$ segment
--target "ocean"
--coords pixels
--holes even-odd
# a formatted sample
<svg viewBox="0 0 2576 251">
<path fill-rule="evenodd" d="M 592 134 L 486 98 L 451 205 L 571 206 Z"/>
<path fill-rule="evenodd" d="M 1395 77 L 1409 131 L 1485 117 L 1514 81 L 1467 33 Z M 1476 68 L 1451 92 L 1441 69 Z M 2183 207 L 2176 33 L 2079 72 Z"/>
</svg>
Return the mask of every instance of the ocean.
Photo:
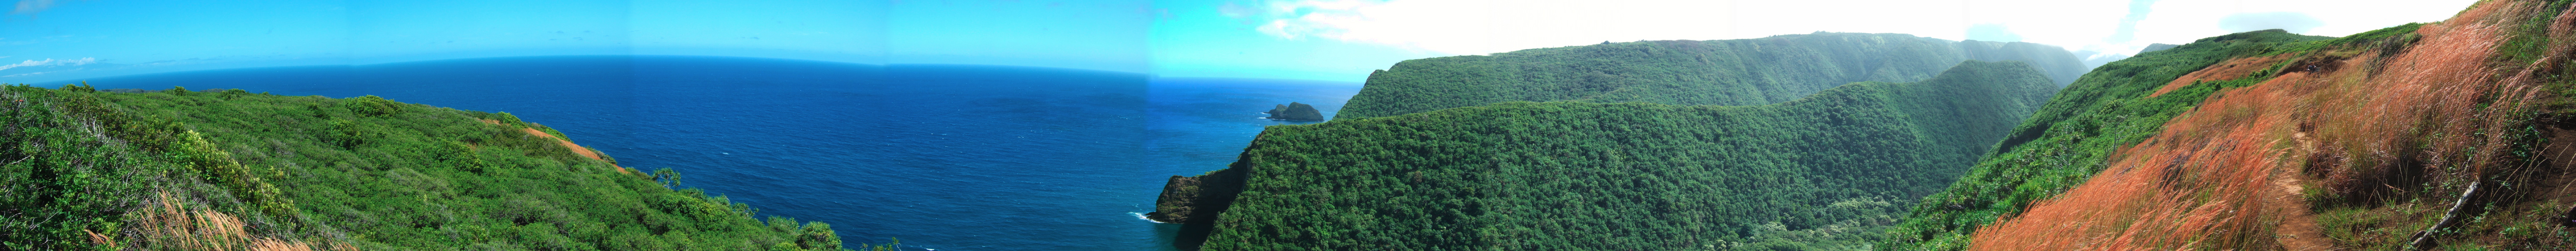
<svg viewBox="0 0 2576 251">
<path fill-rule="evenodd" d="M 337 98 L 371 94 L 399 101 L 469 110 L 505 112 L 560 130 L 577 142 L 615 156 L 623 166 L 642 169 L 671 168 L 683 173 L 683 186 L 700 188 L 758 208 L 763 215 L 829 222 L 847 243 L 880 243 L 899 237 L 907 250 L 1168 250 L 1176 225 L 1144 221 L 1166 178 L 1222 169 L 1265 126 L 1304 123 L 1260 119 L 1274 104 L 1309 103 L 1330 115 L 1361 87 L 1357 83 L 1260 79 L 1160 78 L 1134 73 L 978 65 L 879 65 L 755 58 L 687 56 L 546 56 L 446 60 L 363 65 L 254 68 L 121 76 L 87 80 L 98 88 L 224 88 L 287 95 L 318 95 Z"/>
</svg>

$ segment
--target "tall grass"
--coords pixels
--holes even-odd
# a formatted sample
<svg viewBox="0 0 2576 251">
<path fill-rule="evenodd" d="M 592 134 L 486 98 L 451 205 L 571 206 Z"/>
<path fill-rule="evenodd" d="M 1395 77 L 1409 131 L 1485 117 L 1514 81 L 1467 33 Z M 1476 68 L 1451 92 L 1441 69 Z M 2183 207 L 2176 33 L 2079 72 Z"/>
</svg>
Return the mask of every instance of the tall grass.
<svg viewBox="0 0 2576 251">
<path fill-rule="evenodd" d="M 2523 165 L 2519 129 L 2523 129 L 2540 94 L 2538 81 L 2511 74 L 2522 66 L 2493 64 L 2500 44 L 2511 39 L 2501 17 L 2531 11 L 2532 4 L 2508 3 L 2480 5 L 2449 21 L 2421 26 L 2421 43 L 2410 47 L 2360 46 L 2299 53 L 2301 58 L 2341 60 L 2293 60 L 2268 79 L 2244 79 L 2262 83 L 2212 94 L 2195 109 L 2168 122 L 2157 136 L 2121 150 L 2101 174 L 2053 199 L 2033 204 L 2026 213 L 1977 230 L 1971 250 L 2216 250 L 2279 249 L 2291 245 L 2319 249 L 2332 242 L 2318 230 L 2310 199 L 2368 203 L 2427 194 L 2458 194 L 2502 166 Z M 2213 67 L 2186 76 L 2227 76 L 2242 67 Z M 2439 223 L 2399 223 L 2381 226 L 2420 229 Z M 2276 62 L 2280 59 L 2240 58 L 2229 63 Z M 2327 198 L 2319 198 L 2310 186 L 2322 186 Z M 2369 50 L 2404 50 L 2393 53 Z"/>
<path fill-rule="evenodd" d="M 230 251 L 235 250 L 258 251 L 306 251 L 315 250 L 314 245 L 303 242 L 256 236 L 245 231 L 246 224 L 240 219 L 222 212 L 188 207 L 184 202 L 166 192 L 161 192 L 153 202 L 154 208 L 134 211 L 139 215 L 134 218 L 133 227 L 126 236 L 133 236 L 133 247 L 146 250 Z M 326 245 L 343 250 L 355 250 L 346 245 Z M 93 233 L 93 240 L 103 240 L 108 237 Z M 114 243 L 111 241 L 99 241 L 103 243 Z"/>
</svg>

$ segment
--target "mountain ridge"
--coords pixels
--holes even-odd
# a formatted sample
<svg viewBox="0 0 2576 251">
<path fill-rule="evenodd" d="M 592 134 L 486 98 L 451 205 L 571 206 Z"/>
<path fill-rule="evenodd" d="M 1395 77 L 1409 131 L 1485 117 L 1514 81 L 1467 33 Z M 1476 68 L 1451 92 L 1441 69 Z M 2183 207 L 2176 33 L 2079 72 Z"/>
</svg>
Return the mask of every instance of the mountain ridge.
<svg viewBox="0 0 2576 251">
<path fill-rule="evenodd" d="M 1353 97 L 1335 118 L 1368 118 L 1511 101 L 1579 101 L 1600 103 L 1643 102 L 1679 105 L 1760 105 L 1794 100 L 1822 90 L 1853 82 L 1914 82 L 1929 78 L 1965 60 L 2026 61 L 2061 85 L 2084 72 L 2083 62 L 2066 50 L 2052 46 L 2019 42 L 1952 41 L 1896 34 L 1838 33 L 1823 32 L 1750 39 L 1693 41 L 1689 40 L 1662 40 L 1532 49 L 1478 56 L 1456 56 L 1406 60 L 1384 70 L 1372 72 L 1361 93 Z"/>
</svg>

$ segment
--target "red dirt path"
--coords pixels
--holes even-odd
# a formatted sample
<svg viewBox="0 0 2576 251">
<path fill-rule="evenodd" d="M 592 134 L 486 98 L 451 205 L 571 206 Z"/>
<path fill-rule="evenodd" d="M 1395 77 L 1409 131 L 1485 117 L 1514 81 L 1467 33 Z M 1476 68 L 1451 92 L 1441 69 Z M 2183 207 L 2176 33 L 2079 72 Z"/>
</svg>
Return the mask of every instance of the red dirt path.
<svg viewBox="0 0 2576 251">
<path fill-rule="evenodd" d="M 579 155 L 596 160 L 601 160 L 606 161 L 597 152 L 564 139 L 558 138 L 534 128 L 522 128 L 523 132 L 528 134 L 534 136 L 556 140 L 560 145 L 569 149 L 573 152 Z M 629 171 L 612 163 L 612 167 L 622 174 L 629 173 Z M 501 124 L 495 120 L 483 119 L 482 122 L 494 125 Z"/>
</svg>

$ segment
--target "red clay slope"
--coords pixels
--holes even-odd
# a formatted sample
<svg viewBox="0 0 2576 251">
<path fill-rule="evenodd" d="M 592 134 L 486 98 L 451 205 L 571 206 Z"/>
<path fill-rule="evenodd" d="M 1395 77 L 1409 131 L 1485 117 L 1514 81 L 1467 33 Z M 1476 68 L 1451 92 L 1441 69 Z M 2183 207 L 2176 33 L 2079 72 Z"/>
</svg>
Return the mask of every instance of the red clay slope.
<svg viewBox="0 0 2576 251">
<path fill-rule="evenodd" d="M 2190 84 L 2196 77 L 2239 77 L 2290 58 L 2295 62 L 2269 81 L 2212 95 L 2194 110 L 2169 121 L 2159 135 L 2119 151 L 2111 166 L 2089 181 L 2053 199 L 2034 204 L 2025 213 L 1982 228 L 1974 235 L 1971 250 L 2387 250 L 2422 244 L 2418 247 L 2576 248 L 2559 237 L 2570 237 L 2569 228 L 2546 223 L 2567 209 L 2569 190 L 2562 184 L 2527 182 L 2563 179 L 2568 151 L 2515 152 L 2517 141 L 2507 132 L 2530 131 L 2538 103 L 2553 97 L 2539 91 L 2546 82 L 2540 73 L 2558 72 L 2574 43 L 2561 42 L 2549 49 L 2550 58 L 2521 63 L 2501 62 L 2497 47 L 2507 42 L 2514 29 L 2542 11 L 2565 12 L 2530 1 L 2488 1 L 2450 20 L 2423 26 L 2415 32 L 2422 37 L 2411 47 L 2332 48 L 2281 58 L 2239 58 L 2227 62 L 2251 67 L 2211 67 L 2174 83 Z M 2519 179 L 2527 183 L 2562 188 L 2511 188 L 2500 185 L 2473 201 L 2489 202 L 2491 209 L 2479 211 L 2477 222 L 2457 221 L 2418 243 L 2413 236 L 2443 222 L 2440 218 L 2463 211 L 2453 209 L 2454 200 L 2484 180 L 2484 185 Z M 2551 38 L 2575 38 L 2570 20 L 2562 18 L 2547 27 Z"/>
<path fill-rule="evenodd" d="M 543 138 L 554 139 L 561 145 L 569 149 L 574 153 L 584 157 L 596 160 L 605 160 L 597 152 L 582 146 L 576 144 L 566 139 L 557 138 L 552 135 L 533 128 L 522 128 L 523 132 L 530 135 Z M 611 165 L 621 174 L 627 174 L 629 171 L 612 163 Z M 481 120 L 487 124 L 500 125 L 500 121 L 485 119 Z"/>
</svg>

